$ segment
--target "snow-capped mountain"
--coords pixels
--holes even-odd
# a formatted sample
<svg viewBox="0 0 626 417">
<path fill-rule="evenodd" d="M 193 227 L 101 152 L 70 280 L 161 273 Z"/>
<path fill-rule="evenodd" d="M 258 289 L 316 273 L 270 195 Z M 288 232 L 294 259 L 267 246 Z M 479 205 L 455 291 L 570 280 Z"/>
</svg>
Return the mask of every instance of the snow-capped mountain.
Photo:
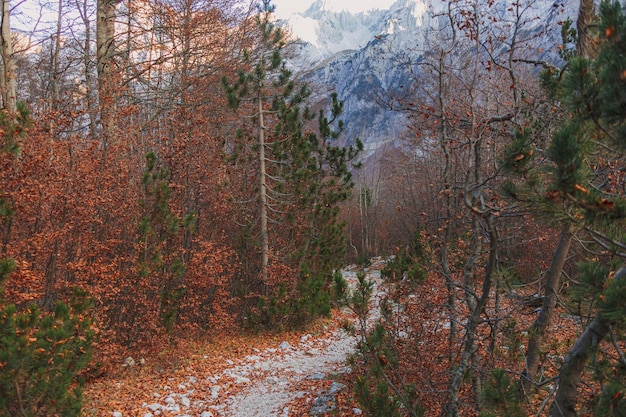
<svg viewBox="0 0 626 417">
<path fill-rule="evenodd" d="M 289 58 L 288 63 L 302 79 L 319 92 L 321 100 L 334 90 L 344 102 L 344 119 L 346 123 L 345 142 L 350 143 L 358 136 L 365 144 L 367 153 L 371 153 L 384 144 L 394 143 L 406 128 L 405 115 L 387 107 L 381 103 L 383 96 L 398 93 L 414 80 L 409 70 L 415 70 L 414 66 L 399 65 L 399 60 L 418 62 L 423 55 L 437 48 L 432 39 L 449 29 L 448 19 L 444 15 L 450 3 L 444 0 L 398 0 L 385 10 L 377 9 L 354 13 L 344 9 L 339 1 L 317 0 L 304 12 L 293 15 L 286 21 L 299 41 L 294 45 L 296 53 Z M 574 0 L 522 0 L 516 3 L 506 0 L 484 1 L 480 5 L 483 11 L 493 17 L 504 31 L 508 30 L 506 22 L 515 22 L 515 3 L 523 7 L 524 31 L 537 33 L 539 45 L 551 43 L 556 46 L 560 40 L 560 27 L 557 23 L 575 15 L 578 2 Z"/>
<path fill-rule="evenodd" d="M 384 36 L 394 35 L 395 46 L 406 46 L 407 41 L 411 41 L 430 25 L 423 20 L 429 18 L 427 7 L 423 0 L 399 0 L 388 10 L 373 9 L 365 12 L 353 13 L 342 8 L 340 4 L 323 0 L 316 0 L 304 13 L 294 14 L 288 19 L 288 23 L 299 40 L 299 58 L 294 63 L 301 67 L 318 63 L 334 56 L 339 53 L 362 50 L 368 47 L 369 43 L 379 40 Z"/>
</svg>

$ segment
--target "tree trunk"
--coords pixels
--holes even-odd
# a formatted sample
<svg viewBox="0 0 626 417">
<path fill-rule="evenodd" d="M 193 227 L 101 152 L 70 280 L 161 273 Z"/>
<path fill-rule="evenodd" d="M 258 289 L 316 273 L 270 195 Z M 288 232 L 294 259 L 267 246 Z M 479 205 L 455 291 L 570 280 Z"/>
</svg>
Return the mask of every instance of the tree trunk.
<svg viewBox="0 0 626 417">
<path fill-rule="evenodd" d="M 10 115 L 16 112 L 16 96 L 17 84 L 15 67 L 15 63 L 13 57 L 13 49 L 10 28 L 10 9 L 9 0 L 3 0 L 2 5 L 2 17 L 0 35 L 2 44 L 1 51 L 3 66 L 2 77 L 0 78 L 1 84 L 3 105 Z"/>
<path fill-rule="evenodd" d="M 369 211 L 371 204 L 371 194 L 370 190 L 367 186 L 361 185 L 359 193 L 359 207 L 361 231 L 361 246 L 362 256 L 369 257 L 371 255 L 370 246 Z"/>
<path fill-rule="evenodd" d="M 577 403 L 577 386 L 580 382 L 581 376 L 587 361 L 592 351 L 610 331 L 610 321 L 598 314 L 577 340 L 567 355 L 559 373 L 559 384 L 555 399 L 550 409 L 549 417 L 578 417 L 576 409 Z M 614 276 L 613 280 L 626 280 L 626 268 L 621 268 Z"/>
<path fill-rule="evenodd" d="M 85 33 L 85 39 L 83 45 L 83 70 L 85 78 L 85 98 L 87 110 L 87 114 L 89 118 L 89 130 L 91 138 L 95 140 L 97 137 L 97 109 L 95 101 L 92 68 L 91 43 L 91 22 L 89 18 L 88 5 L 88 0 L 82 0 L 82 4 L 77 0 L 76 7 L 79 12 L 81 20 L 83 21 Z"/>
<path fill-rule="evenodd" d="M 98 80 L 100 115 L 103 138 L 103 145 L 106 150 L 113 135 L 115 127 L 114 116 L 114 107 L 112 71 L 112 58 L 114 53 L 115 23 L 115 13 L 116 5 L 120 0 L 98 0 L 97 5 L 96 38 L 96 60 Z"/>
<path fill-rule="evenodd" d="M 576 407 L 577 403 L 577 386 L 592 348 L 594 347 L 608 334 L 609 328 L 607 321 L 597 316 L 590 324 L 585 331 L 578 339 L 566 357 L 559 374 L 559 387 L 554 401 L 550 409 L 550 417 L 577 417 Z"/>
<path fill-rule="evenodd" d="M 449 398 L 449 402 L 447 412 L 448 417 L 459 417 L 459 393 L 465 374 L 468 369 L 475 354 L 476 344 L 476 332 L 489 297 L 494 274 L 497 266 L 497 232 L 493 216 L 489 212 L 482 215 L 487 224 L 487 229 L 490 244 L 488 261 L 486 267 L 482 288 L 482 292 L 480 297 L 475 304 L 475 308 L 472 310 L 467 322 L 464 347 L 459 365 L 454 373 L 448 390 Z"/>
<path fill-rule="evenodd" d="M 259 193 L 260 215 L 261 254 L 261 278 L 264 286 L 267 284 L 269 272 L 269 234 L 268 232 L 267 193 L 265 155 L 264 115 L 263 104 L 262 89 L 259 88 L 258 106 L 259 128 L 258 134 L 259 146 L 259 166 L 260 186 Z"/>
<path fill-rule="evenodd" d="M 589 58 L 595 57 L 597 50 L 597 42 L 590 32 L 590 28 L 593 26 L 596 15 L 595 11 L 594 0 L 580 0 L 580 6 L 576 26 L 578 35 L 577 42 L 577 49 L 578 55 Z"/>
<path fill-rule="evenodd" d="M 543 338 L 552 319 L 557 299 L 557 292 L 559 284 L 559 280 L 570 248 L 572 237 L 571 225 L 567 225 L 562 228 L 557 247 L 554 252 L 549 269 L 545 272 L 545 286 L 543 304 L 539 313 L 529 330 L 529 338 L 526 356 L 526 367 L 521 377 L 522 386 L 524 390 L 529 390 L 537 374 Z"/>
<path fill-rule="evenodd" d="M 58 0 L 58 7 L 57 24 L 55 38 L 53 60 L 52 89 L 53 87 L 52 111 L 59 111 L 60 101 L 60 59 L 61 41 L 62 27 L 63 5 L 63 0 Z"/>
<path fill-rule="evenodd" d="M 453 41 L 448 51 L 441 49 L 438 61 L 438 98 L 440 110 L 441 132 L 440 146 L 444 159 L 444 164 L 442 175 L 443 194 L 445 198 L 446 206 L 446 215 L 444 221 L 444 240 L 441 245 L 440 252 L 440 259 L 448 293 L 447 306 L 449 311 L 450 331 L 448 340 L 449 344 L 449 360 L 451 365 L 454 358 L 454 351 L 453 347 L 456 343 L 457 331 L 456 288 L 456 284 L 449 266 L 448 253 L 448 245 L 452 239 L 452 231 L 451 222 L 453 221 L 452 200 L 452 191 L 450 185 L 450 163 L 451 159 L 448 147 L 449 140 L 446 99 L 444 78 L 445 68 L 444 62 L 447 54 L 451 52 L 455 45 Z"/>
</svg>

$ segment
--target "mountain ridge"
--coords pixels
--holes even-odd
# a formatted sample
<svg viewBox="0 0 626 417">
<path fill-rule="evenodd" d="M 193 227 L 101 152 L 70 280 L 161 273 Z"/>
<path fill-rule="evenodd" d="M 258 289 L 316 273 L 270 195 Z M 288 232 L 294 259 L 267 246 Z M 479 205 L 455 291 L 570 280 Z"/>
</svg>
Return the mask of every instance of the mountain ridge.
<svg viewBox="0 0 626 417">
<path fill-rule="evenodd" d="M 316 0 L 304 12 L 293 15 L 287 22 L 301 39 L 293 43 L 293 54 L 287 62 L 299 79 L 316 86 L 318 91 L 335 91 L 344 102 L 344 117 L 346 128 L 342 144 L 351 144 L 358 136 L 366 146 L 365 158 L 371 156 L 382 144 L 401 146 L 399 141 L 407 129 L 407 116 L 386 105 L 382 97 L 386 94 L 403 94 L 402 90 L 413 82 L 415 64 L 431 51 L 430 36 L 446 34 L 448 19 L 442 14 L 449 4 L 442 0 L 398 0 L 387 9 L 374 9 L 364 12 L 351 13 L 324 0 Z M 560 40 L 560 29 L 548 31 L 559 22 L 575 15 L 577 11 L 575 2 L 571 0 L 517 2 L 523 9 L 521 14 L 526 35 L 529 39 L 537 37 L 531 44 L 545 47 L 541 54 L 531 51 L 526 52 L 531 58 L 553 61 L 558 59 L 554 51 Z M 492 13 L 494 33 L 506 36 L 517 18 L 515 6 L 504 0 L 496 0 L 489 5 L 480 3 L 478 13 Z M 322 94 L 317 98 L 323 100 Z"/>
</svg>

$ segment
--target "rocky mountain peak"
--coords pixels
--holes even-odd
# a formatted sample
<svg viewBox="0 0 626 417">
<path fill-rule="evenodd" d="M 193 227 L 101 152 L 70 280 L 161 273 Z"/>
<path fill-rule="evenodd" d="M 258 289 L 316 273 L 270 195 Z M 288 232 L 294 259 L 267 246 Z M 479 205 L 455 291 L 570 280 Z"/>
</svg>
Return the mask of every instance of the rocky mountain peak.
<svg viewBox="0 0 626 417">
<path fill-rule="evenodd" d="M 399 57 L 406 62 L 418 62 L 437 42 L 436 38 L 447 31 L 448 20 L 443 15 L 449 4 L 446 0 L 397 0 L 388 7 L 357 11 L 350 11 L 340 2 L 329 0 L 316 0 L 303 12 L 292 15 L 287 22 L 299 41 L 294 44 L 295 52 L 288 63 L 303 80 L 316 87 L 315 91 L 336 91 L 344 103 L 344 118 L 346 125 L 344 140 L 349 144 L 358 136 L 365 144 L 367 157 L 384 145 L 397 144 L 407 125 L 404 115 L 379 104 L 382 96 L 399 91 L 409 84 L 415 75 L 407 72 L 416 69 L 398 65 Z M 475 12 L 492 18 L 491 22 L 499 22 L 488 28 L 496 36 L 507 37 L 517 21 L 524 26 L 523 36 L 540 46 L 560 43 L 558 22 L 577 14 L 577 0 L 549 0 L 512 2 L 504 0 L 474 3 L 455 3 L 455 13 Z M 533 57 L 537 59 L 550 59 L 546 55 Z M 546 28 L 557 28 L 548 35 Z M 551 48 L 535 48 L 547 51 Z"/>
</svg>

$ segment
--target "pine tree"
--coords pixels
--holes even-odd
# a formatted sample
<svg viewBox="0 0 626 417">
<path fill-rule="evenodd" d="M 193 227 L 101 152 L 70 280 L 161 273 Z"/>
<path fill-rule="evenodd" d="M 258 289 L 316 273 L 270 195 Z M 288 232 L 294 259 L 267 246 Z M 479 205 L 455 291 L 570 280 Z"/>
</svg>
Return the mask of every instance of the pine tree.
<svg viewBox="0 0 626 417">
<path fill-rule="evenodd" d="M 621 163 L 626 143 L 624 139 L 624 114 L 626 114 L 625 73 L 626 26 L 623 7 L 619 2 L 603 1 L 600 8 L 599 47 L 597 57 L 574 53 L 563 54 L 567 64 L 562 71 L 550 70 L 542 77 L 546 90 L 564 110 L 562 125 L 553 135 L 542 164 L 529 163 L 535 153 L 529 131 L 521 131 L 509 149 L 508 167 L 524 179 L 521 187 L 509 184 L 506 188 L 510 195 L 527 204 L 534 210 L 559 221 L 563 231 L 560 239 L 570 240 L 573 234 L 585 235 L 598 246 L 599 250 L 583 252 L 586 262 L 580 266 L 579 285 L 590 285 L 578 289 L 578 293 L 595 294 L 601 302 L 588 304 L 590 309 L 586 314 L 595 316 L 568 354 L 560 370 L 559 387 L 550 412 L 552 416 L 576 416 L 577 387 L 586 363 L 595 348 L 611 330 L 623 332 L 623 301 L 626 296 L 622 268 L 611 281 L 608 275 L 596 272 L 599 261 L 617 270 L 623 263 L 623 247 L 626 212 L 626 199 L 623 175 L 616 169 Z M 602 380 L 611 380 L 620 372 L 615 364 L 596 376 Z M 566 38 L 572 39 L 576 33 L 566 29 Z M 620 340 L 622 333 L 614 335 Z M 556 294 L 546 294 L 554 298 Z"/>
<path fill-rule="evenodd" d="M 347 199 L 352 187 L 352 180 L 349 164 L 356 156 L 362 145 L 357 141 L 356 147 L 339 147 L 332 145 L 343 130 L 343 124 L 339 119 L 343 104 L 334 93 L 331 97 L 331 114 L 327 117 L 322 110 L 317 117 L 318 127 L 314 129 L 307 127 L 315 120 L 315 115 L 306 104 L 312 93 L 305 84 L 297 85 L 282 56 L 286 43 L 283 31 L 272 22 L 273 5 L 264 0 L 255 21 L 258 36 L 252 47 L 244 52 L 243 66 L 232 83 L 225 75 L 223 82 L 230 106 L 236 109 L 241 118 L 242 124 L 228 156 L 240 170 L 242 187 L 249 186 L 240 200 L 255 203 L 242 214 L 245 237 L 242 253 L 253 247 L 258 255 L 258 286 L 250 286 L 248 290 L 256 290 L 263 297 L 264 309 L 292 324 L 320 314 L 328 313 L 330 309 L 330 287 L 334 269 L 338 267 L 343 251 L 343 226 L 338 219 L 339 204 Z M 276 277 L 272 270 L 280 269 L 280 265 L 285 265 L 299 275 L 297 279 L 275 285 Z M 255 171 L 245 173 L 252 166 Z M 273 320 L 268 317 L 262 321 Z"/>
<path fill-rule="evenodd" d="M 522 417 L 527 415 L 523 409 L 518 387 L 514 380 L 508 376 L 505 370 L 501 369 L 493 369 L 491 373 L 491 378 L 487 381 L 481 394 L 481 407 L 482 411 L 479 417 Z"/>
<path fill-rule="evenodd" d="M 357 349 L 357 355 L 366 367 L 365 371 L 357 376 L 354 388 L 356 396 L 359 402 L 369 415 L 376 416 L 403 416 L 420 417 L 424 415 L 424 409 L 417 399 L 415 384 L 406 384 L 400 375 L 401 365 L 396 347 L 396 341 L 387 324 L 395 322 L 389 300 L 383 300 L 380 307 L 382 316 L 372 327 L 368 321 L 370 310 L 370 304 L 373 291 L 373 282 L 368 280 L 364 272 L 360 271 L 357 275 L 358 282 L 355 288 L 351 293 L 346 295 L 347 304 L 357 316 L 359 326 L 356 330 L 358 339 Z"/>
<path fill-rule="evenodd" d="M 160 296 L 160 311 L 161 321 L 166 331 L 170 334 L 177 321 L 181 301 L 186 292 L 184 277 L 186 269 L 180 242 L 180 236 L 184 231 L 191 232 L 195 229 L 195 214 L 191 212 L 180 218 L 173 213 L 170 208 L 170 199 L 172 191 L 170 187 L 170 171 L 158 164 L 157 155 L 153 152 L 146 154 L 146 168 L 143 174 L 142 182 L 144 189 L 144 199 L 142 203 L 144 210 L 137 232 L 140 247 L 139 272 L 140 278 L 149 277 L 151 282 L 156 288 Z"/>
<path fill-rule="evenodd" d="M 268 181 L 271 176 L 266 166 L 269 158 L 266 154 L 273 138 L 267 136 L 272 124 L 271 118 L 275 115 L 275 109 L 271 110 L 269 106 L 275 107 L 280 96 L 287 98 L 292 96 L 294 85 L 289 79 L 290 73 L 286 68 L 281 55 L 285 42 L 282 30 L 272 23 L 271 18 L 274 8 L 268 0 L 264 0 L 255 21 L 258 32 L 258 42 L 252 49 L 244 52 L 244 61 L 249 71 L 240 70 L 236 80 L 232 85 L 226 76 L 222 77 L 229 104 L 232 108 L 239 109 L 249 107 L 249 116 L 255 125 L 252 132 L 239 131 L 238 135 L 243 141 L 239 143 L 236 153 L 232 155 L 242 161 L 251 156 L 246 152 L 251 144 L 246 141 L 256 136 L 256 142 L 253 147 L 257 154 L 254 162 L 257 166 L 256 179 L 258 183 L 254 197 L 258 202 L 258 233 L 260 241 L 260 278 L 263 285 L 267 285 L 269 277 L 270 248 L 268 224 L 274 198 L 280 196 Z M 300 100 L 300 96 L 294 94 L 293 100 Z"/>
<path fill-rule="evenodd" d="M 18 415 L 31 417 L 40 416 L 79 416 L 82 408 L 82 385 L 81 372 L 87 365 L 91 356 L 94 334 L 89 316 L 91 302 L 84 291 L 75 291 L 73 298 L 69 304 L 58 302 L 52 314 L 42 312 L 34 305 L 20 312 L 15 305 L 2 303 L 0 310 L 0 387 L 0 414 L 9 416 Z M 9 272 L 4 265 L 2 274 Z"/>
<path fill-rule="evenodd" d="M 555 307 L 561 272 L 574 236 L 586 235 L 606 253 L 606 261 L 614 260 L 613 267 L 619 268 L 619 244 L 624 240 L 623 230 L 626 204 L 623 177 L 616 169 L 623 157 L 621 153 L 624 149 L 625 80 L 624 39 L 619 37 L 624 35 L 622 7 L 619 3 L 603 2 L 601 8 L 601 23 L 598 33 L 600 44 L 597 57 L 589 56 L 578 50 L 568 49 L 566 45 L 577 45 L 577 34 L 569 21 L 563 27 L 563 51 L 561 55 L 566 61 L 564 69 L 549 68 L 540 77 L 548 95 L 563 111 L 560 128 L 555 131 L 545 152 L 534 146 L 536 137 L 531 128 L 521 129 L 509 146 L 505 165 L 521 182 L 505 184 L 504 190 L 512 198 L 524 204 L 541 217 L 561 229 L 559 243 L 553 255 L 552 263 L 546 274 L 544 305 L 531 328 L 523 381 L 526 389 L 534 379 L 541 350 L 541 339 L 549 325 L 551 314 Z M 541 126 L 545 121 L 540 119 L 536 123 Z M 578 282 L 585 281 L 584 272 Z M 578 291 L 589 293 L 588 287 Z M 582 43 L 589 44 L 591 40 L 587 39 Z M 590 253 L 589 258 L 598 257 Z"/>
<path fill-rule="evenodd" d="M 353 187 L 350 165 L 362 148 L 362 144 L 357 138 L 355 147 L 339 147 L 332 144 L 343 132 L 343 123 L 339 118 L 343 109 L 343 103 L 334 92 L 331 96 L 331 113 L 329 119 L 321 109 L 318 116 L 318 128 L 319 136 L 313 133 L 296 135 L 295 154 L 291 160 L 299 160 L 301 168 L 294 171 L 288 184 L 293 184 L 293 193 L 297 198 L 294 212 L 300 215 L 292 217 L 292 229 L 297 224 L 304 224 L 308 226 L 303 230 L 297 245 L 297 250 L 293 252 L 294 260 L 300 271 L 300 291 L 305 311 L 309 317 L 330 313 L 330 287 L 333 282 L 334 271 L 340 267 L 346 247 L 344 229 L 344 224 L 338 220 L 340 204 L 347 200 Z M 337 129 L 332 128 L 336 123 Z"/>
</svg>

